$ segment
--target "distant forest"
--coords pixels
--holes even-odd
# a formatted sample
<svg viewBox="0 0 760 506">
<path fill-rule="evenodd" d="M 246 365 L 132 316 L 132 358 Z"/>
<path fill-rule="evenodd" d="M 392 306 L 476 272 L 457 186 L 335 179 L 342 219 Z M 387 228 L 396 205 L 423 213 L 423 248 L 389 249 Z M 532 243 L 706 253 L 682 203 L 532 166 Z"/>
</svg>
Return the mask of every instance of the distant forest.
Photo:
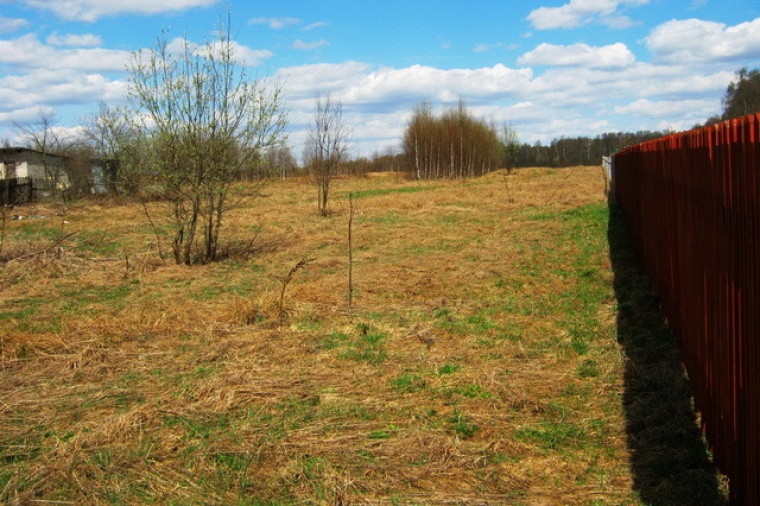
<svg viewBox="0 0 760 506">
<path fill-rule="evenodd" d="M 532 145 L 528 144 L 521 144 L 515 160 L 514 167 L 526 167 L 537 166 L 560 167 L 583 165 L 596 165 L 601 164 L 602 157 L 612 155 L 627 146 L 636 144 L 668 134 L 670 132 L 644 131 L 632 133 L 607 133 L 594 137 L 564 137 L 554 140 L 548 145 L 543 145 L 539 142 Z"/>
<path fill-rule="evenodd" d="M 523 143 L 517 146 L 510 167 L 503 166 L 498 168 L 551 167 L 564 167 L 584 165 L 601 165 L 602 157 L 612 155 L 625 147 L 666 135 L 671 132 L 642 131 L 633 133 L 607 133 L 593 137 L 564 137 L 553 140 L 548 146 L 538 142 L 533 144 Z M 349 174 L 359 175 L 368 172 L 392 171 L 413 172 L 406 155 L 402 153 L 395 154 L 386 152 L 385 154 L 376 153 L 370 158 L 362 157 L 344 163 L 344 171 Z"/>
</svg>

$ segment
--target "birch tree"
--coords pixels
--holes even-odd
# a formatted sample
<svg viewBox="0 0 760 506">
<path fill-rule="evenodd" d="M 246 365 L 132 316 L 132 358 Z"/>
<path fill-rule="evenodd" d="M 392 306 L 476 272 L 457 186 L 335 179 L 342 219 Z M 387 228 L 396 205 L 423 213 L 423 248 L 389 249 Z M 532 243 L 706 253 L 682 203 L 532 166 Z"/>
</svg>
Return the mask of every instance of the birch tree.
<svg viewBox="0 0 760 506">
<path fill-rule="evenodd" d="M 315 100 L 315 108 L 313 121 L 309 126 L 308 136 L 304 156 L 304 163 L 309 169 L 313 181 L 317 189 L 318 211 L 323 216 L 328 216 L 328 202 L 331 183 L 340 166 L 346 160 L 351 133 L 350 128 L 343 122 L 343 109 L 341 100 L 333 100 L 329 94 L 324 99 L 318 94 Z"/>
<path fill-rule="evenodd" d="M 404 153 L 408 163 L 418 179 L 461 178 L 479 176 L 497 168 L 502 158 L 501 147 L 496 126 L 473 117 L 461 100 L 456 108 L 450 108 L 438 117 L 432 113 L 429 105 L 424 103 L 416 107 L 404 133 L 403 144 Z"/>
</svg>

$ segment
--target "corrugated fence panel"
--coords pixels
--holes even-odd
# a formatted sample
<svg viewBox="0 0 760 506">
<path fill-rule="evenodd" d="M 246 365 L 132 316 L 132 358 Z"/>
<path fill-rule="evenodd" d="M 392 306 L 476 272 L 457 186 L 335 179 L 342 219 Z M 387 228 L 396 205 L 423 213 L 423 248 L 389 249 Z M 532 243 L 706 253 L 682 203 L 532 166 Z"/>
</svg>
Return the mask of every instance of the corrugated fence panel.
<svg viewBox="0 0 760 506">
<path fill-rule="evenodd" d="M 695 130 L 664 137 L 626 148 L 614 156 L 614 185 L 617 201 L 623 211 L 633 242 L 659 296 L 664 314 L 679 340 L 702 423 L 717 465 L 729 477 L 731 499 L 734 504 L 760 505 L 760 173 L 760 113 Z"/>
</svg>

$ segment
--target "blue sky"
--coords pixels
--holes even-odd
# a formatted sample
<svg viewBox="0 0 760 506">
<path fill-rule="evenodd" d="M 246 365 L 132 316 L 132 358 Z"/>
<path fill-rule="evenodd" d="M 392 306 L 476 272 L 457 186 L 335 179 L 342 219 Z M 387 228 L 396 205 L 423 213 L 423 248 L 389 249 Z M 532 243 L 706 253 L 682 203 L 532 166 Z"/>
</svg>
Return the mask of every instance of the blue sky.
<svg viewBox="0 0 760 506">
<path fill-rule="evenodd" d="M 231 1 L 234 33 L 246 62 L 258 75 L 281 79 L 291 122 L 289 142 L 299 157 L 317 91 L 343 100 L 345 121 L 353 128 L 353 153 L 367 155 L 397 146 L 414 105 L 427 100 L 434 108 L 452 105 L 463 98 L 473 113 L 488 120 L 511 123 L 522 142 L 548 142 L 561 136 L 594 135 L 612 131 L 683 130 L 720 112 L 724 92 L 738 67 L 760 68 L 760 2 L 744 0 L 470 0 L 352 0 Z M 201 43 L 209 37 L 219 13 L 229 3 L 207 0 L 0 0 L 0 139 L 15 140 L 11 122 L 31 122 L 41 110 L 54 110 L 60 119 L 61 132 L 75 134 L 85 115 L 95 112 L 98 101 L 123 105 L 128 87 L 124 67 L 131 51 L 152 47 L 161 30 Z"/>
</svg>

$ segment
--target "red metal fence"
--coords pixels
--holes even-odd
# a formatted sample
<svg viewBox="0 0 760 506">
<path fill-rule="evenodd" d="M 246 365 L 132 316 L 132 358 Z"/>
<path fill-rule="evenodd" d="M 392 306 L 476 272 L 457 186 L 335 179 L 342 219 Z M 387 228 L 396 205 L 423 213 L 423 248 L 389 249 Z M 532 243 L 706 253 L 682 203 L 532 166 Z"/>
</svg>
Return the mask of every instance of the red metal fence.
<svg viewBox="0 0 760 506">
<path fill-rule="evenodd" d="M 669 136 L 626 148 L 614 156 L 615 192 L 636 248 L 658 294 L 670 326 L 678 337 L 695 399 L 716 464 L 729 478 L 732 504 L 760 505 L 760 113 Z"/>
</svg>

